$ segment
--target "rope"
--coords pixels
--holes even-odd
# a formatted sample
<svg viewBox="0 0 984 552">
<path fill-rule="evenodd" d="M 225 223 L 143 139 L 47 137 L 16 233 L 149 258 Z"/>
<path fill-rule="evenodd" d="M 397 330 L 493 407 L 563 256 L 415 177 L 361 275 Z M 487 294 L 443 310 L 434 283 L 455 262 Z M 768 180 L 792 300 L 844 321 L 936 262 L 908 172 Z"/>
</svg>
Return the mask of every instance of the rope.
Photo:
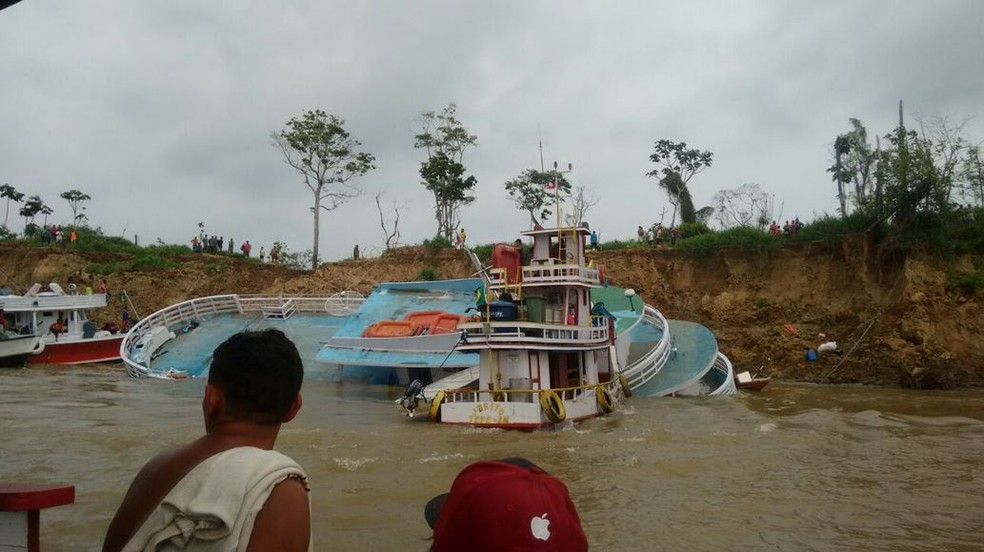
<svg viewBox="0 0 984 552">
<path fill-rule="evenodd" d="M 820 383 L 825 383 L 836 370 L 845 362 L 847 358 L 856 348 L 876 321 L 875 319 L 871 319 L 868 324 L 864 331 L 852 347 L 844 356 L 841 360 L 825 377 L 820 380 Z"/>
</svg>

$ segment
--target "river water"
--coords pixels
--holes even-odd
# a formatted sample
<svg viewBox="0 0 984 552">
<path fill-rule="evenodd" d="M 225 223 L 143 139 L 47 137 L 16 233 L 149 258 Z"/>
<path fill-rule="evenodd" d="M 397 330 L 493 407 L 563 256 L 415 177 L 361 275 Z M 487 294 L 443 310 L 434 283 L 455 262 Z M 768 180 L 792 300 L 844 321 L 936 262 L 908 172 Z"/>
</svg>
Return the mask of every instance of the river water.
<svg viewBox="0 0 984 552">
<path fill-rule="evenodd" d="M 305 404 L 298 418 L 283 429 L 277 448 L 298 460 L 311 476 L 315 549 L 349 551 L 426 551 L 431 537 L 421 511 L 428 498 L 446 491 L 457 472 L 471 461 L 524 455 L 566 481 L 594 550 L 980 550 L 984 532 L 984 391 L 926 392 L 854 387 L 829 387 L 773 383 L 760 393 L 713 399 L 633 398 L 616 414 L 551 431 L 525 432 L 465 429 L 402 417 L 393 402 L 403 389 L 334 382 L 313 372 L 304 384 Z M 149 457 L 163 448 L 195 438 L 203 431 L 199 404 L 204 383 L 127 379 L 120 365 L 76 367 L 38 367 L 0 372 L 0 481 L 75 484 L 76 503 L 42 512 L 42 549 L 49 551 L 98 550 L 108 522 L 134 474 Z"/>
</svg>

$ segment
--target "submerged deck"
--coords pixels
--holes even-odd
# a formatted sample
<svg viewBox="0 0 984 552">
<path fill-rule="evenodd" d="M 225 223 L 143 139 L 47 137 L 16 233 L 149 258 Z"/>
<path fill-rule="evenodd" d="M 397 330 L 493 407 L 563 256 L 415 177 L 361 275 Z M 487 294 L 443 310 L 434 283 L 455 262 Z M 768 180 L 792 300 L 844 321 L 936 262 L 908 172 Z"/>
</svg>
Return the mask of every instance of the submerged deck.
<svg viewBox="0 0 984 552">
<path fill-rule="evenodd" d="M 176 337 L 162 346 L 152 362 L 153 372 L 163 373 L 170 370 L 183 372 L 192 377 L 200 377 L 206 372 L 215 348 L 232 334 L 245 330 L 259 330 L 270 328 L 282 330 L 295 344 L 302 358 L 307 373 L 318 371 L 316 357 L 324 341 L 340 328 L 347 318 L 304 313 L 296 313 L 286 319 L 267 318 L 254 314 L 231 314 L 215 315 L 202 322 L 198 327 L 187 332 L 175 331 Z"/>
<path fill-rule="evenodd" d="M 642 396 L 661 396 L 675 393 L 695 383 L 712 368 L 717 357 L 718 348 L 716 339 L 711 331 L 703 325 L 689 321 L 667 320 L 672 341 L 671 347 L 676 348 L 676 353 L 671 352 L 663 368 L 650 380 L 640 387 L 633 389 L 633 393 Z M 652 331 L 653 335 L 646 339 L 641 335 L 633 334 L 631 357 L 637 351 L 642 352 L 652 347 L 651 342 L 658 338 L 657 332 Z"/>
</svg>

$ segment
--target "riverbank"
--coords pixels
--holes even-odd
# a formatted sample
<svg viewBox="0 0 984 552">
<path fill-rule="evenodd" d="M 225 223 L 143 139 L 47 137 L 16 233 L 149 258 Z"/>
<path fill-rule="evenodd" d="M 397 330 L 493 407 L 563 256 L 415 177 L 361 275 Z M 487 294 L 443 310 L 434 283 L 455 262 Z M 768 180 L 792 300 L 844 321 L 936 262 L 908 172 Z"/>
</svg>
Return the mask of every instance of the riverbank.
<svg viewBox="0 0 984 552">
<path fill-rule="evenodd" d="M 980 292 L 969 295 L 953 284 L 954 278 L 984 264 L 982 255 L 967 255 L 944 261 L 932 256 L 879 249 L 862 239 L 846 239 L 838 243 L 796 243 L 771 251 L 726 250 L 702 259 L 686 258 L 680 251 L 665 249 L 625 249 L 591 253 L 595 261 L 605 265 L 608 277 L 619 286 L 631 288 L 670 318 L 693 320 L 710 327 L 737 368 L 788 381 L 850 383 L 927 388 L 984 387 L 984 345 L 979 330 L 983 317 Z M 475 271 L 460 251 L 404 247 L 377 258 L 329 263 L 314 271 L 299 271 L 233 256 L 189 253 L 176 258 L 177 268 L 126 269 L 104 276 L 114 298 L 111 306 L 93 314 L 99 322 L 118 319 L 122 307 L 117 294 L 125 289 L 141 316 L 193 297 L 230 293 L 331 293 L 349 289 L 368 294 L 378 282 L 414 280 L 429 272 L 440 279 L 470 277 Z M 33 282 L 67 282 L 70 276 L 83 288 L 104 278 L 93 274 L 93 266 L 124 262 L 124 254 L 1 245 L 0 268 L 6 276 L 4 284 L 20 293 Z M 805 350 L 826 341 L 837 341 L 843 355 L 821 355 L 815 363 L 805 361 Z"/>
</svg>

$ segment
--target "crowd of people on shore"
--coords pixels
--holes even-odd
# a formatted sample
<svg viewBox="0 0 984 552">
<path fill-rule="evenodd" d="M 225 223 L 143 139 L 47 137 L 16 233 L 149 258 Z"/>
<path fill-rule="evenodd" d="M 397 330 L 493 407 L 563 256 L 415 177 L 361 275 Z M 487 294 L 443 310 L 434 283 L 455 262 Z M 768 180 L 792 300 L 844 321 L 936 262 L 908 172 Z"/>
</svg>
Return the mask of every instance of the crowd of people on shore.
<svg viewBox="0 0 984 552">
<path fill-rule="evenodd" d="M 803 229 L 803 224 L 797 217 L 791 221 L 787 219 L 784 224 L 780 227 L 774 219 L 769 227 L 769 232 L 773 235 L 777 236 L 781 235 L 784 237 L 794 236 Z"/>
<path fill-rule="evenodd" d="M 657 223 L 647 230 L 640 225 L 637 229 L 637 235 L 639 242 L 660 247 L 665 247 L 667 236 L 669 239 L 669 245 L 675 248 L 677 241 L 681 240 L 681 232 L 679 228 L 675 226 L 668 231 L 661 223 Z"/>
<path fill-rule="evenodd" d="M 192 251 L 198 253 L 213 253 L 226 252 L 230 254 L 234 253 L 235 244 L 234 239 L 230 237 L 227 243 L 223 236 L 209 235 L 211 236 L 202 235 L 200 236 L 194 236 L 191 241 Z M 270 262 L 275 263 L 279 262 L 281 253 L 281 247 L 279 243 L 275 243 L 271 248 L 269 254 L 269 258 Z M 246 257 L 251 257 L 253 247 L 249 240 L 246 240 L 239 245 L 239 252 Z M 259 260 L 266 263 L 266 253 L 265 249 L 262 245 L 259 251 Z"/>
<path fill-rule="evenodd" d="M 41 229 L 40 234 L 41 242 L 46 245 L 53 244 L 62 246 L 69 245 L 75 245 L 78 240 L 78 234 L 74 227 L 69 229 L 67 234 L 62 226 L 53 224 L 49 227 Z"/>
</svg>

